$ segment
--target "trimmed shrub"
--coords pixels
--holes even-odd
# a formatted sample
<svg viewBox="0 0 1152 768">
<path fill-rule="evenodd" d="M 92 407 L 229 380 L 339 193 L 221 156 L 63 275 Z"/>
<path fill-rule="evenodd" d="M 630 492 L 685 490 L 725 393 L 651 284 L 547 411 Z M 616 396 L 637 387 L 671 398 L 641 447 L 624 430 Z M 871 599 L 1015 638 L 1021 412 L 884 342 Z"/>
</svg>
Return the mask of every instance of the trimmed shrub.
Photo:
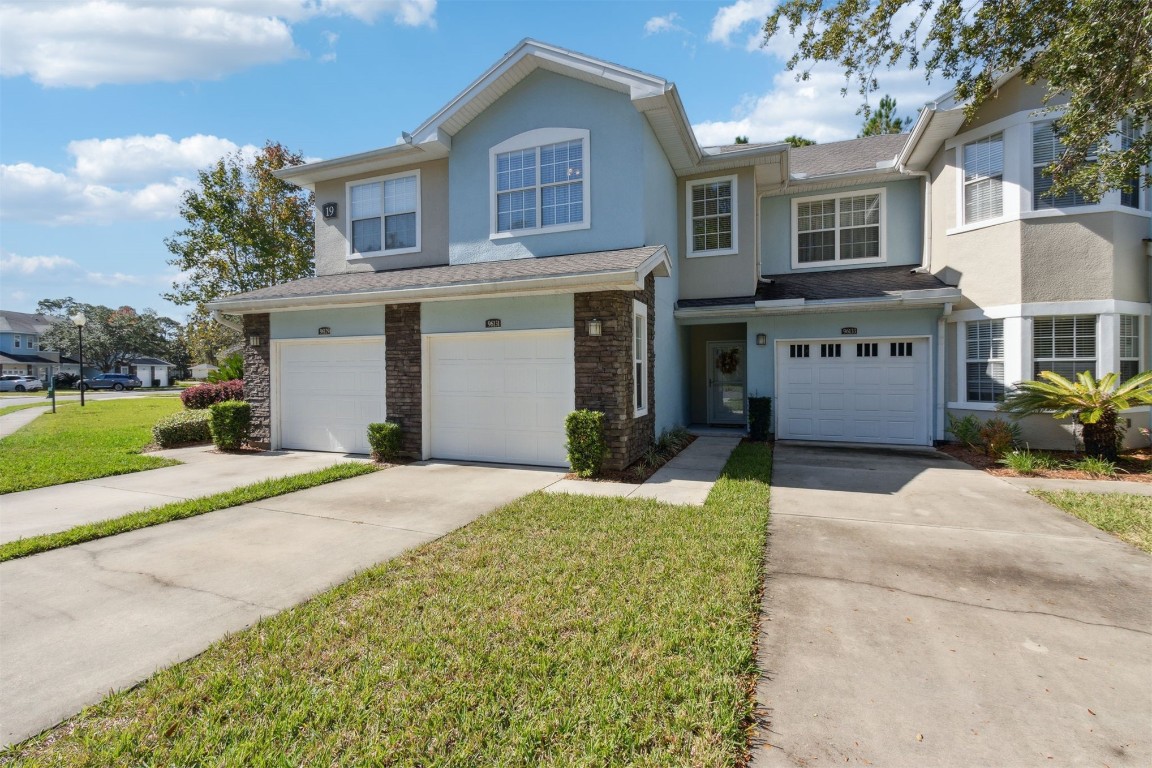
<svg viewBox="0 0 1152 768">
<path fill-rule="evenodd" d="M 368 428 L 368 440 L 372 450 L 372 457 L 374 461 L 383 462 L 393 461 L 399 455 L 401 443 L 401 425 L 395 422 L 383 422 L 381 423 L 369 423 Z"/>
<path fill-rule="evenodd" d="M 209 424 L 209 412 L 205 410 L 186 410 L 163 417 L 153 427 L 152 432 L 154 440 L 160 446 L 165 448 L 183 444 L 208 442 L 212 440 Z"/>
<path fill-rule="evenodd" d="M 982 424 L 979 429 L 979 437 L 986 454 L 995 459 L 999 459 L 1018 445 L 1021 435 L 1021 427 L 1017 424 L 998 417 L 993 417 Z"/>
<path fill-rule="evenodd" d="M 189 409 L 206 409 L 215 403 L 233 400 L 243 400 L 244 396 L 243 380 L 231 380 L 226 382 L 197 384 L 181 392 L 180 397 L 185 407 Z"/>
<path fill-rule="evenodd" d="M 566 447 L 568 459 L 573 471 L 580 477 L 592 477 L 599 473 L 608 452 L 604 437 L 603 413 L 582 409 L 570 413 L 565 419 L 565 428 L 567 439 Z"/>
<path fill-rule="evenodd" d="M 247 439 L 249 435 L 251 415 L 251 408 L 249 403 L 237 400 L 229 400 L 209 405 L 209 424 L 213 441 L 218 448 L 224 450 L 234 450 L 240 447 Z"/>
<path fill-rule="evenodd" d="M 770 431 L 771 409 L 771 397 L 749 397 L 749 435 L 752 440 L 760 442 L 767 442 Z"/>
</svg>

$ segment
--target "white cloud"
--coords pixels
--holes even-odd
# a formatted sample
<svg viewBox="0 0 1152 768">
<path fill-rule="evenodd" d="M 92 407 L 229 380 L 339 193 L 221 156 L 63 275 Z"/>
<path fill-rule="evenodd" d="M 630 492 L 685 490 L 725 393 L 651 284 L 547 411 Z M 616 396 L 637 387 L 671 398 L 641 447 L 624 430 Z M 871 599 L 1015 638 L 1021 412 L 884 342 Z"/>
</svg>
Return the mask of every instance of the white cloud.
<svg viewBox="0 0 1152 768">
<path fill-rule="evenodd" d="M 131 83 L 221 78 L 229 73 L 302 55 L 293 41 L 291 25 L 315 16 L 350 16 L 368 24 L 385 15 L 404 26 L 434 25 L 435 0 L 258 0 L 242 3 L 229 0 L 66 0 L 37 4 L 8 0 L 0 4 L 0 76 L 28 76 L 42 85 L 91 87 L 108 83 Z"/>
<path fill-rule="evenodd" d="M 146 181 L 179 172 L 186 172 L 209 166 L 225 155 L 242 149 L 246 156 L 253 156 L 259 149 L 251 144 L 240 147 L 230 140 L 210 135 L 197 134 L 176 141 L 164 133 L 150 136 L 137 135 L 123 138 L 77 140 L 68 143 L 68 151 L 75 159 L 75 176 L 86 181 L 111 183 Z"/>
<path fill-rule="evenodd" d="M 115 287 L 125 285 L 139 285 L 145 281 L 137 276 L 129 275 L 119 272 L 108 274 L 97 272 L 89 272 L 85 274 L 84 282 L 91 283 L 108 287 Z"/>
<path fill-rule="evenodd" d="M 655 16 L 647 20 L 644 26 L 645 35 L 651 35 L 669 32 L 687 32 L 681 25 L 677 23 L 681 18 L 679 14 L 675 12 L 671 12 L 665 16 Z"/>
<path fill-rule="evenodd" d="M 39 273 L 52 272 L 64 269 L 74 269 L 80 267 L 75 261 L 59 256 L 35 256 L 27 257 L 5 251 L 0 251 L 0 274 L 30 276 Z"/>
<path fill-rule="evenodd" d="M 732 45 L 732 36 L 739 32 L 752 22 L 756 22 L 758 26 L 762 26 L 766 18 L 776 6 L 775 0 L 738 0 L 738 2 L 721 8 L 714 17 L 708 37 L 709 42 L 717 42 L 727 45 Z M 758 38 L 758 34 L 753 36 Z"/>
<path fill-rule="evenodd" d="M 759 95 L 745 97 L 735 110 L 731 120 L 707 121 L 692 126 L 698 140 L 704 146 L 731 144 L 737 135 L 746 135 L 754 142 L 780 141 L 787 136 L 795 134 L 823 143 L 853 138 L 857 135 L 863 122 L 862 116 L 855 114 L 861 102 L 858 92 L 852 86 L 844 97 L 839 94 L 845 83 L 842 73 L 828 68 L 815 68 L 807 81 L 796 82 L 794 73 L 783 71 L 774 76 L 771 90 Z M 920 72 L 894 71 L 883 76 L 881 93 L 870 97 L 874 107 L 885 92 L 896 98 L 899 116 L 915 116 L 921 106 L 937 94 L 938 87 L 926 84 Z"/>
</svg>

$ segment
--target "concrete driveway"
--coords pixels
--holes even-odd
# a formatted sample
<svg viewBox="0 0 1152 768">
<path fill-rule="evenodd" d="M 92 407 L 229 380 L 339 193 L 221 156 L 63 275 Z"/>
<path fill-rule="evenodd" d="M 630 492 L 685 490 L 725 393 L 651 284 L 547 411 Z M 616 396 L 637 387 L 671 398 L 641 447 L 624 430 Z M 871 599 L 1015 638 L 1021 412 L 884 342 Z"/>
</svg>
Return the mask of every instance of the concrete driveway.
<svg viewBox="0 0 1152 768">
<path fill-rule="evenodd" d="M 132 686 L 158 669 L 198 654 L 219 637 L 298 603 L 372 565 L 440 537 L 500 505 L 558 480 L 563 472 L 539 469 L 431 463 L 399 467 L 262 501 L 0 564 L 0 739 L 5 745 L 29 737 L 101 699 L 108 691 Z"/>
<path fill-rule="evenodd" d="M 896 766 L 1152 766 L 1152 558 L 997 479 L 939 453 L 808 447 L 780 444 L 774 458 L 771 532 L 759 660 L 765 676 L 756 689 L 764 721 L 752 763 L 754 767 L 857 765 Z"/>
</svg>

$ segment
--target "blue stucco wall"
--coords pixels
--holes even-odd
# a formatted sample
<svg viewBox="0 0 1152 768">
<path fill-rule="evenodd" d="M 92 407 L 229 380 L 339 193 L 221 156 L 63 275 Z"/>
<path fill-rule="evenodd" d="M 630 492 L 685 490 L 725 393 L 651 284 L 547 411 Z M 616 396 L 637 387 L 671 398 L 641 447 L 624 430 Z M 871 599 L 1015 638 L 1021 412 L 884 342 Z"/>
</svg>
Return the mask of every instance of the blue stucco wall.
<svg viewBox="0 0 1152 768">
<path fill-rule="evenodd" d="M 793 271 L 791 259 L 792 236 L 791 211 L 793 199 L 818 196 L 832 196 L 858 190 L 882 188 L 886 190 L 885 233 L 887 241 L 887 261 L 875 264 L 838 263 L 819 267 L 807 267 L 796 271 L 808 272 L 873 266 L 918 265 L 922 257 L 923 218 L 921 181 L 918 177 L 881 184 L 869 184 L 824 191 L 800 193 L 796 195 L 763 197 L 760 203 L 761 225 L 761 271 L 763 275 L 781 274 Z"/>
<path fill-rule="evenodd" d="M 495 333 L 512 330 L 571 328 L 573 324 L 573 294 L 427 302 L 421 307 L 421 332 L 426 333 L 486 332 L 485 321 L 493 318 L 501 320 L 501 328 L 489 331 Z"/>
<path fill-rule="evenodd" d="M 39 336 L 35 334 L 16 334 L 9 332 L 0 333 L 0 352 L 19 354 L 36 354 L 38 350 Z M 14 342 L 17 335 L 20 338 L 21 346 L 17 349 Z M 31 344 L 28 342 L 31 338 Z"/>
<path fill-rule="evenodd" d="M 384 335 L 384 306 L 366 307 L 338 308 L 294 311 L 272 313 L 270 317 L 270 331 L 272 339 L 322 338 L 318 333 L 319 327 L 330 327 L 332 337 Z"/>
<path fill-rule="evenodd" d="M 644 213 L 637 183 L 644 173 L 643 136 L 647 123 L 631 104 L 627 95 L 538 69 L 511 90 L 454 136 L 449 163 L 449 263 L 468 263 L 636 247 L 644 244 Z M 491 240 L 489 149 L 511 137 L 539 128 L 576 128 L 589 130 L 590 160 L 587 171 L 590 194 L 591 228 L 574 231 L 517 236 Z"/>
</svg>

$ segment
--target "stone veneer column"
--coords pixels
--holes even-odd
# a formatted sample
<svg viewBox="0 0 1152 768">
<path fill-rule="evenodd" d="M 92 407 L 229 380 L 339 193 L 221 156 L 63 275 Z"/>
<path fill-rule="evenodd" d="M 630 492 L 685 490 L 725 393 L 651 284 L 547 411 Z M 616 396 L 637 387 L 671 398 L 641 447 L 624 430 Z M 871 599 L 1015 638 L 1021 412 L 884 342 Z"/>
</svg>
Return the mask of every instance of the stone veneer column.
<svg viewBox="0 0 1152 768">
<path fill-rule="evenodd" d="M 654 344 L 655 313 L 654 298 L 656 285 L 651 274 L 646 278 L 644 291 L 609 291 L 574 294 L 575 376 L 575 404 L 577 409 L 599 410 L 605 414 L 605 437 L 610 452 L 604 467 L 610 470 L 622 470 L 641 457 L 654 441 L 654 399 L 656 374 Z M 633 416 L 634 378 L 632 344 L 633 299 L 648 306 L 648 415 L 638 418 Z M 602 336 L 593 338 L 588 335 L 587 324 L 593 318 L 602 322 Z"/>
<path fill-rule="evenodd" d="M 387 418 L 402 421 L 402 451 L 416 458 L 422 458 L 422 353 L 420 304 L 416 303 L 385 305 L 386 366 L 386 398 Z"/>
<path fill-rule="evenodd" d="M 243 315 L 243 332 L 244 392 L 245 400 L 251 405 L 251 427 L 249 441 L 255 447 L 266 450 L 271 447 L 271 405 L 270 398 L 271 382 L 270 359 L 270 317 L 268 313 Z M 249 345 L 248 340 L 253 336 L 259 336 L 260 344 L 254 347 Z"/>
</svg>

